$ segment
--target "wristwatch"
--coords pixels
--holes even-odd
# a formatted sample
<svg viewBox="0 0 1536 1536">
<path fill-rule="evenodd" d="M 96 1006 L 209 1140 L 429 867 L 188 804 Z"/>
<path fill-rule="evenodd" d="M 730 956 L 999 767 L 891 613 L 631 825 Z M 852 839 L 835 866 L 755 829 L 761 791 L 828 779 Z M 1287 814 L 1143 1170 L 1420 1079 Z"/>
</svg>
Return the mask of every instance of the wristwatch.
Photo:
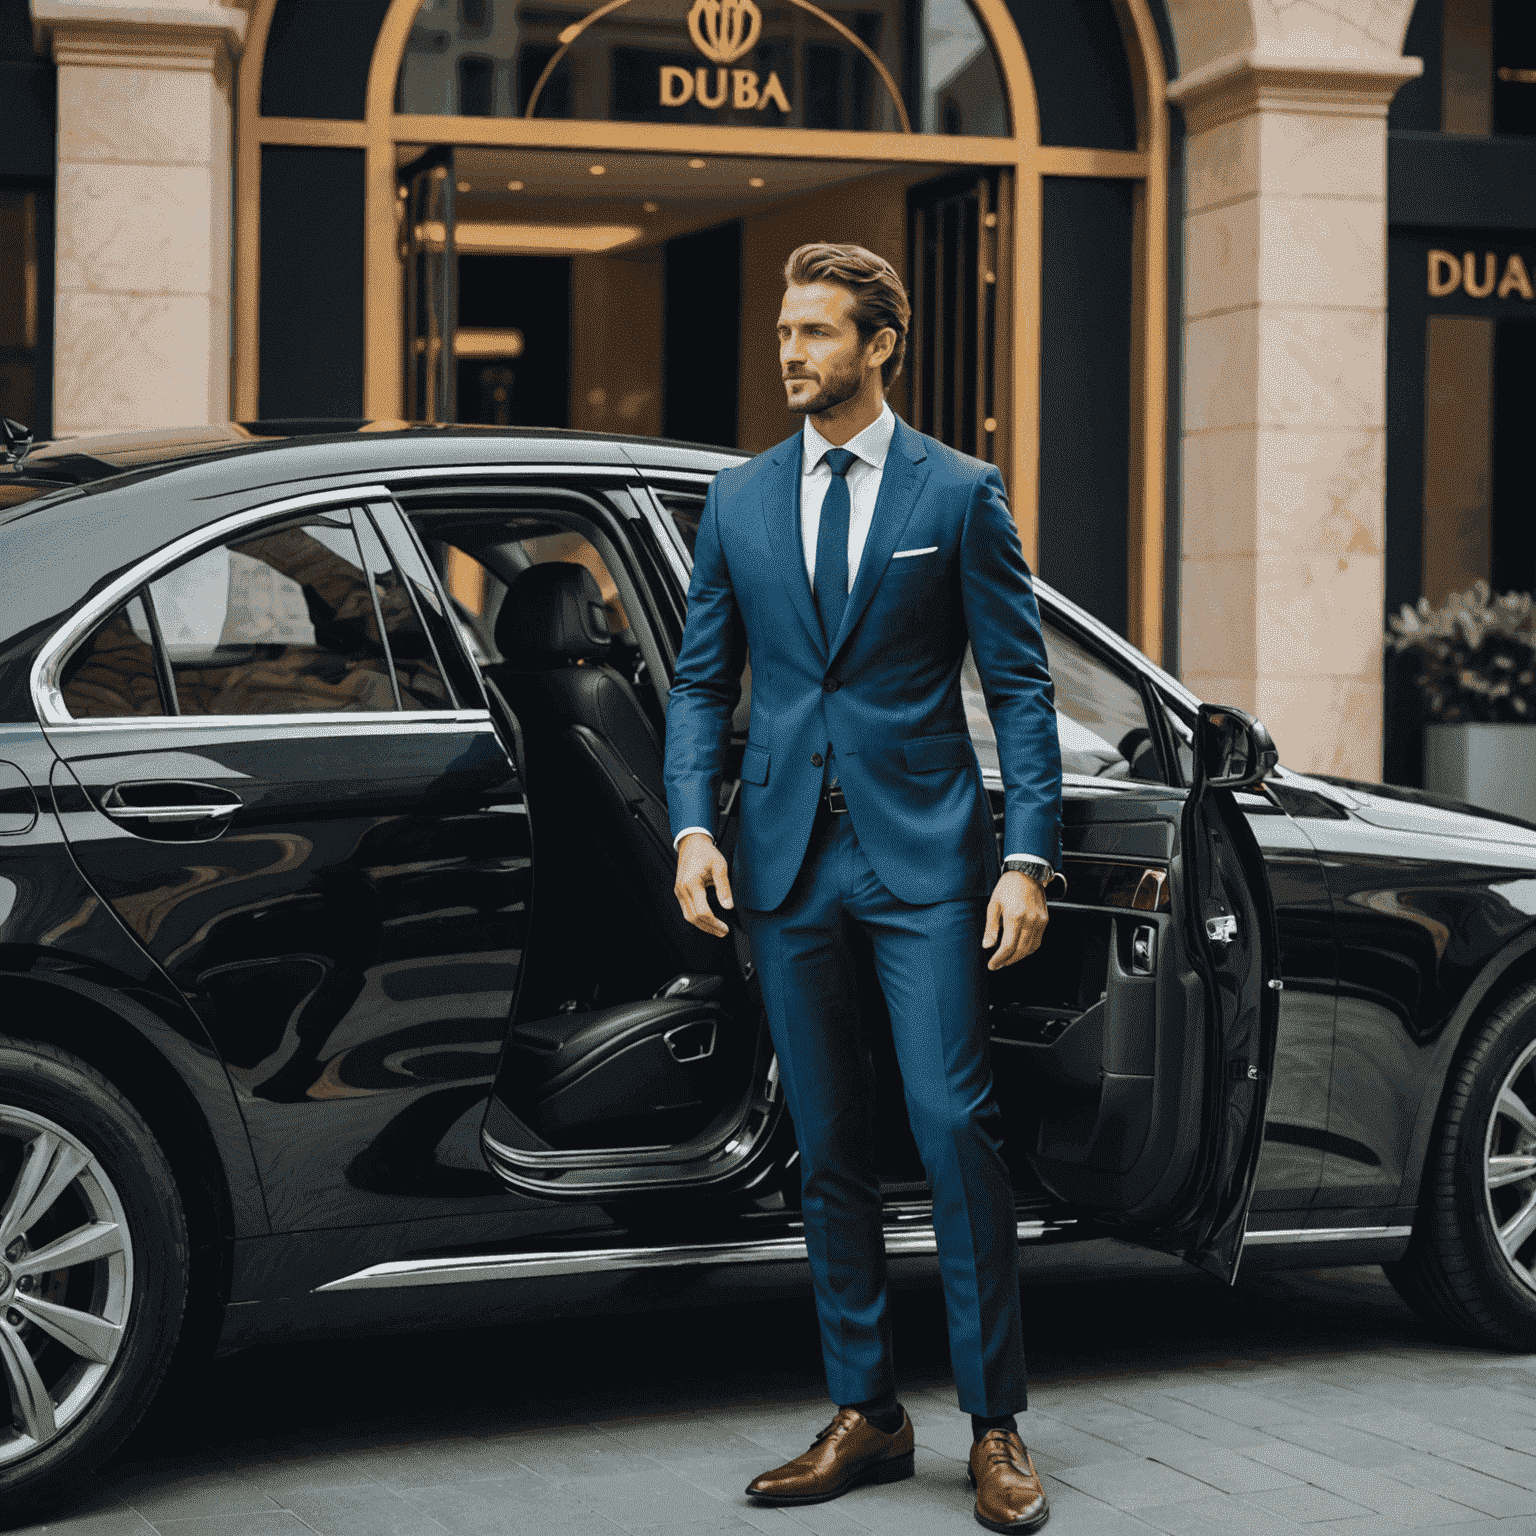
<svg viewBox="0 0 1536 1536">
<path fill-rule="evenodd" d="M 1020 872 L 1036 882 L 1043 890 L 1048 888 L 1056 878 L 1061 878 L 1065 886 L 1065 877 L 1058 874 L 1047 860 L 1038 857 L 1026 855 L 1009 855 L 1003 861 L 1004 872 L 1014 871 Z"/>
</svg>

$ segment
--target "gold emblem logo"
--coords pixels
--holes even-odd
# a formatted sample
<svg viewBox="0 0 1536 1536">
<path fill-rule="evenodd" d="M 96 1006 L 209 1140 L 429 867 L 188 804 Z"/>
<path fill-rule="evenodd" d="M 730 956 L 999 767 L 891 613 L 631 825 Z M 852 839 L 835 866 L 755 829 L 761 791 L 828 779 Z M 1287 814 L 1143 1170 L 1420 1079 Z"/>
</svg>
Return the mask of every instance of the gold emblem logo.
<svg viewBox="0 0 1536 1536">
<path fill-rule="evenodd" d="M 693 43 L 706 58 L 719 65 L 730 64 L 747 53 L 755 46 L 761 31 L 762 15 L 754 0 L 695 0 L 686 20 Z"/>
</svg>

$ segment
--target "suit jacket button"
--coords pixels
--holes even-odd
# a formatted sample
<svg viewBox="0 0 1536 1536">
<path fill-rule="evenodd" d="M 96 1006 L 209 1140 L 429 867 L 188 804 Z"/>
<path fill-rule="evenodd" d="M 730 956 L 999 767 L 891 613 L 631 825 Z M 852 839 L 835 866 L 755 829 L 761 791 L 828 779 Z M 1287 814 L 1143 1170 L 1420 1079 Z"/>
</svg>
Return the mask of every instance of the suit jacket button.
<svg viewBox="0 0 1536 1536">
<path fill-rule="evenodd" d="M 811 760 L 812 767 L 821 768 L 824 764 L 824 760 L 822 754 L 818 753 L 812 753 Z"/>
<path fill-rule="evenodd" d="M 834 677 L 825 677 L 822 685 L 824 692 L 831 693 L 836 692 L 841 686 L 839 680 Z"/>
</svg>

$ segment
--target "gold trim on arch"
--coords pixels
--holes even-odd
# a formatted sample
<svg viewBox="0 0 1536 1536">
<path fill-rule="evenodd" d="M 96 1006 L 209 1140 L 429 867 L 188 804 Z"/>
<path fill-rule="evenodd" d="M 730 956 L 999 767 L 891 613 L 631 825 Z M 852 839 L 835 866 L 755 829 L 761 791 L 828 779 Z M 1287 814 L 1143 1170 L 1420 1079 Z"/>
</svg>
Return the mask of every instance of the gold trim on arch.
<svg viewBox="0 0 1536 1536">
<path fill-rule="evenodd" d="M 1026 555 L 1038 564 L 1041 241 L 1044 177 L 1061 175 L 1137 181 L 1134 269 L 1128 631 L 1131 639 L 1156 660 L 1163 649 L 1167 370 L 1168 113 L 1163 53 L 1147 0 L 1114 0 L 1131 69 L 1138 125 L 1138 148 L 1129 152 L 1039 145 L 1038 99 L 1024 46 L 1003 0 L 970 0 L 994 51 L 1006 94 L 1011 138 L 990 138 L 581 121 L 398 116 L 393 112 L 396 80 L 420 0 L 392 0 L 370 60 L 364 121 L 264 119 L 259 115 L 261 70 L 276 0 L 254 0 L 237 82 L 234 415 L 249 420 L 258 414 L 260 152 L 264 143 L 360 147 L 366 153 L 364 415 L 398 418 L 403 394 L 400 315 L 403 302 L 395 173 L 397 144 L 444 143 L 598 150 L 999 166 L 1012 172 L 1013 202 L 999 209 L 999 232 L 1011 248 L 1012 284 L 999 284 L 997 347 L 1013 364 L 999 372 L 998 413 L 1013 429 L 1002 437 L 1002 467 Z"/>
<path fill-rule="evenodd" d="M 793 4 L 822 21 L 858 49 L 878 72 L 896 109 L 904 133 L 909 134 L 913 131 L 905 104 L 885 64 L 865 42 L 838 20 L 808 0 L 790 0 Z M 560 47 L 547 63 L 532 91 L 523 118 L 534 121 L 534 111 L 545 84 L 570 47 L 585 30 L 602 18 L 628 4 L 631 0 L 608 0 L 586 16 L 559 33 Z"/>
</svg>

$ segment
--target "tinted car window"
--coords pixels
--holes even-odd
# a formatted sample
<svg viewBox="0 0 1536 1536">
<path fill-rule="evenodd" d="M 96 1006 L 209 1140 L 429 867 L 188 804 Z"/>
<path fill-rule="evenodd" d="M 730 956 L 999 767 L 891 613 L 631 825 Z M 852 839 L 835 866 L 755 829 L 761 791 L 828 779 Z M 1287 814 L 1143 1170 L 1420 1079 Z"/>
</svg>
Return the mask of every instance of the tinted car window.
<svg viewBox="0 0 1536 1536">
<path fill-rule="evenodd" d="M 1160 782 L 1163 776 L 1140 690 L 1063 630 L 1047 621 L 1043 633 L 1055 692 L 1063 772 L 1083 776 Z M 970 732 L 983 769 L 998 769 L 996 741 L 973 658 L 968 653 L 962 673 L 962 690 Z"/>
<path fill-rule="evenodd" d="M 347 523 L 314 519 L 234 540 L 196 556 L 152 582 L 149 589 L 182 715 L 241 715 L 281 713 L 394 711 L 397 706 L 379 633 L 374 589 L 366 576 L 354 534 Z"/>
<path fill-rule="evenodd" d="M 436 654 L 406 582 L 387 555 L 380 537 L 366 517 L 358 516 L 357 531 L 368 570 L 372 577 L 387 636 L 402 708 L 409 710 L 440 710 L 454 707 Z"/>
<path fill-rule="evenodd" d="M 61 693 L 70 715 L 76 719 L 164 715 L 166 711 L 160 692 L 147 616 L 140 596 L 136 594 L 100 624 L 70 658 L 62 674 Z"/>
</svg>

